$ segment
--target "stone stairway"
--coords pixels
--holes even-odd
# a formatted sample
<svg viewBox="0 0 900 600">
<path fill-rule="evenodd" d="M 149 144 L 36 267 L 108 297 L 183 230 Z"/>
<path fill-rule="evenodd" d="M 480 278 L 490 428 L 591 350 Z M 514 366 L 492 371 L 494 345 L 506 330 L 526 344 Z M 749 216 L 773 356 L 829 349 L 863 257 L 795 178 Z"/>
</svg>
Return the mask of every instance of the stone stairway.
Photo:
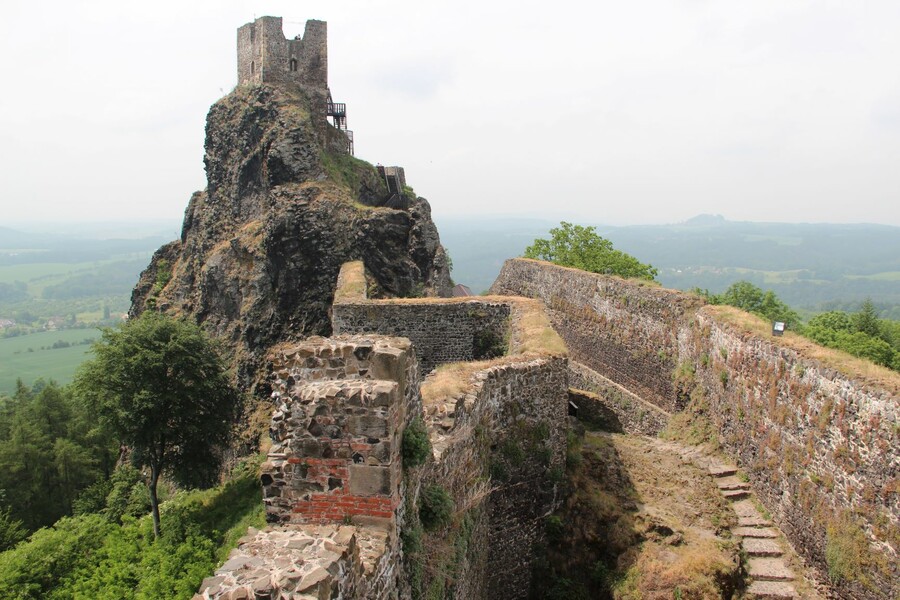
<svg viewBox="0 0 900 600">
<path fill-rule="evenodd" d="M 705 470 L 714 480 L 723 497 L 729 501 L 737 516 L 737 526 L 732 529 L 732 534 L 739 539 L 742 549 L 748 558 L 746 565 L 750 582 L 743 598 L 757 600 L 774 600 L 808 598 L 818 598 L 818 595 L 801 595 L 795 587 L 796 575 L 788 565 L 782 535 L 767 516 L 760 511 L 748 484 L 737 475 L 737 467 L 727 463 L 699 447 L 684 446 L 669 442 L 662 442 L 666 447 L 681 456 L 683 460 Z"/>
</svg>

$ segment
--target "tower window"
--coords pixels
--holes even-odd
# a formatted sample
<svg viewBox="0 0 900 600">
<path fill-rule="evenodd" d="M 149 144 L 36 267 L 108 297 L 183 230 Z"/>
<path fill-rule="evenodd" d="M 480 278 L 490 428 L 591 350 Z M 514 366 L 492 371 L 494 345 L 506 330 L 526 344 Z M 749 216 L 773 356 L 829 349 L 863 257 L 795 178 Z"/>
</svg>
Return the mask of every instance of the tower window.
<svg viewBox="0 0 900 600">
<path fill-rule="evenodd" d="M 290 71 L 292 72 L 296 72 L 298 67 L 298 64 L 297 59 L 291 57 L 290 62 Z"/>
<path fill-rule="evenodd" d="M 252 76 L 255 72 L 255 65 L 254 61 L 251 61 L 250 66 L 250 72 Z"/>
</svg>

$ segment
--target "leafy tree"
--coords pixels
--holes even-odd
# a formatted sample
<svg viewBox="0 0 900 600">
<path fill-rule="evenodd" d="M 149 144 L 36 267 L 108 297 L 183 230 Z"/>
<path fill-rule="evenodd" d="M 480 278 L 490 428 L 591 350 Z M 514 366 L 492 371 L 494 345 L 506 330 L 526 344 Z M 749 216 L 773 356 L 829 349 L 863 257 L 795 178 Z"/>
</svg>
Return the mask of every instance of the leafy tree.
<svg viewBox="0 0 900 600">
<path fill-rule="evenodd" d="M 597 273 L 617 275 L 622 277 L 654 280 L 659 272 L 650 265 L 642 263 L 632 256 L 613 248 L 612 242 L 598 235 L 592 226 L 586 227 L 565 222 L 561 222 L 559 227 L 550 230 L 551 239 L 536 239 L 532 245 L 526 248 L 524 257 L 549 261 L 560 265 Z"/>
<path fill-rule="evenodd" d="M 7 507 L 0 509 L 0 553 L 13 547 L 29 535 L 22 522 L 11 515 L 10 509 L 7 505 Z M 0 501 L 3 497 L 3 491 L 0 489 Z"/>
<path fill-rule="evenodd" d="M 116 329 L 107 329 L 93 346 L 95 357 L 84 364 L 76 376 L 75 384 L 85 402 L 131 451 L 131 460 L 137 467 L 149 467 L 148 489 L 155 535 L 160 536 L 158 488 L 159 477 L 165 472 L 182 485 L 205 485 L 213 482 L 237 411 L 238 395 L 227 375 L 224 361 L 216 346 L 198 326 L 183 319 L 175 319 L 150 311 Z"/>
<path fill-rule="evenodd" d="M 809 320 L 806 327 L 813 328 L 821 328 L 839 331 L 851 332 L 853 328 L 850 317 L 847 313 L 840 311 L 829 311 L 815 316 Z"/>
<path fill-rule="evenodd" d="M 781 321 L 790 326 L 796 325 L 800 320 L 799 315 L 777 297 L 771 290 L 765 291 L 747 281 L 737 281 L 730 286 L 721 294 L 716 295 L 703 291 L 695 290 L 706 297 L 712 304 L 724 304 L 736 307 L 742 310 L 756 314 L 770 321 Z"/>
</svg>

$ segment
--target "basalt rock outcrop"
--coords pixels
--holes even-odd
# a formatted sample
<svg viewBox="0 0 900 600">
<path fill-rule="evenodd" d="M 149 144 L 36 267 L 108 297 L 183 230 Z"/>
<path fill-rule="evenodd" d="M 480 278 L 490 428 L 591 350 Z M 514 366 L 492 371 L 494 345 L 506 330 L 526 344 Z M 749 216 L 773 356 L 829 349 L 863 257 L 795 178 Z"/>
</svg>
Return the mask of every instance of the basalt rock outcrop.
<svg viewBox="0 0 900 600">
<path fill-rule="evenodd" d="M 345 134 L 326 122 L 321 94 L 298 87 L 243 84 L 212 106 L 207 119 L 205 163 L 209 186 L 191 196 L 180 239 L 158 249 L 132 293 L 132 317 L 151 307 L 195 319 L 233 350 L 240 384 L 252 388 L 266 350 L 278 342 L 331 333 L 329 314 L 339 267 L 349 260 L 362 260 L 378 288 L 386 296 L 445 295 L 450 289 L 448 262 L 425 199 L 408 197 L 408 210 L 396 210 L 382 206 L 391 195 L 374 167 L 347 154 Z"/>
</svg>

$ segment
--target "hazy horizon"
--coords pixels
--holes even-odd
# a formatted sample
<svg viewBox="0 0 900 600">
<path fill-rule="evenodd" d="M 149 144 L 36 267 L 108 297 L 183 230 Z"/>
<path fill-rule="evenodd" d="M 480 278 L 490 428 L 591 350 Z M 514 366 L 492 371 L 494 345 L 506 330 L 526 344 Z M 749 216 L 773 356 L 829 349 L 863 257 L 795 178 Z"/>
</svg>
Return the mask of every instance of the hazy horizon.
<svg viewBox="0 0 900 600">
<path fill-rule="evenodd" d="M 405 166 L 410 184 L 431 202 L 436 219 L 491 215 L 607 224 L 611 226 L 681 223 L 699 214 L 723 214 L 729 221 L 900 224 L 900 72 L 895 67 L 900 51 L 900 4 L 886 0 L 842 5 L 824 1 L 724 4 L 701 0 L 655 0 L 642 4 L 564 2 L 550 7 L 538 2 L 454 3 L 453 8 L 402 1 L 378 4 L 355 1 L 192 3 L 29 3 L 13 0 L 5 10 L 10 26 L 3 38 L 2 66 L 11 90 L 0 99 L 0 206 L 3 224 L 47 219 L 67 223 L 181 219 L 191 193 L 206 186 L 202 162 L 205 115 L 210 105 L 236 85 L 235 30 L 264 13 L 284 17 L 286 36 L 301 35 L 306 18 L 328 21 L 330 87 L 336 101 L 346 102 L 359 159 Z"/>
</svg>

